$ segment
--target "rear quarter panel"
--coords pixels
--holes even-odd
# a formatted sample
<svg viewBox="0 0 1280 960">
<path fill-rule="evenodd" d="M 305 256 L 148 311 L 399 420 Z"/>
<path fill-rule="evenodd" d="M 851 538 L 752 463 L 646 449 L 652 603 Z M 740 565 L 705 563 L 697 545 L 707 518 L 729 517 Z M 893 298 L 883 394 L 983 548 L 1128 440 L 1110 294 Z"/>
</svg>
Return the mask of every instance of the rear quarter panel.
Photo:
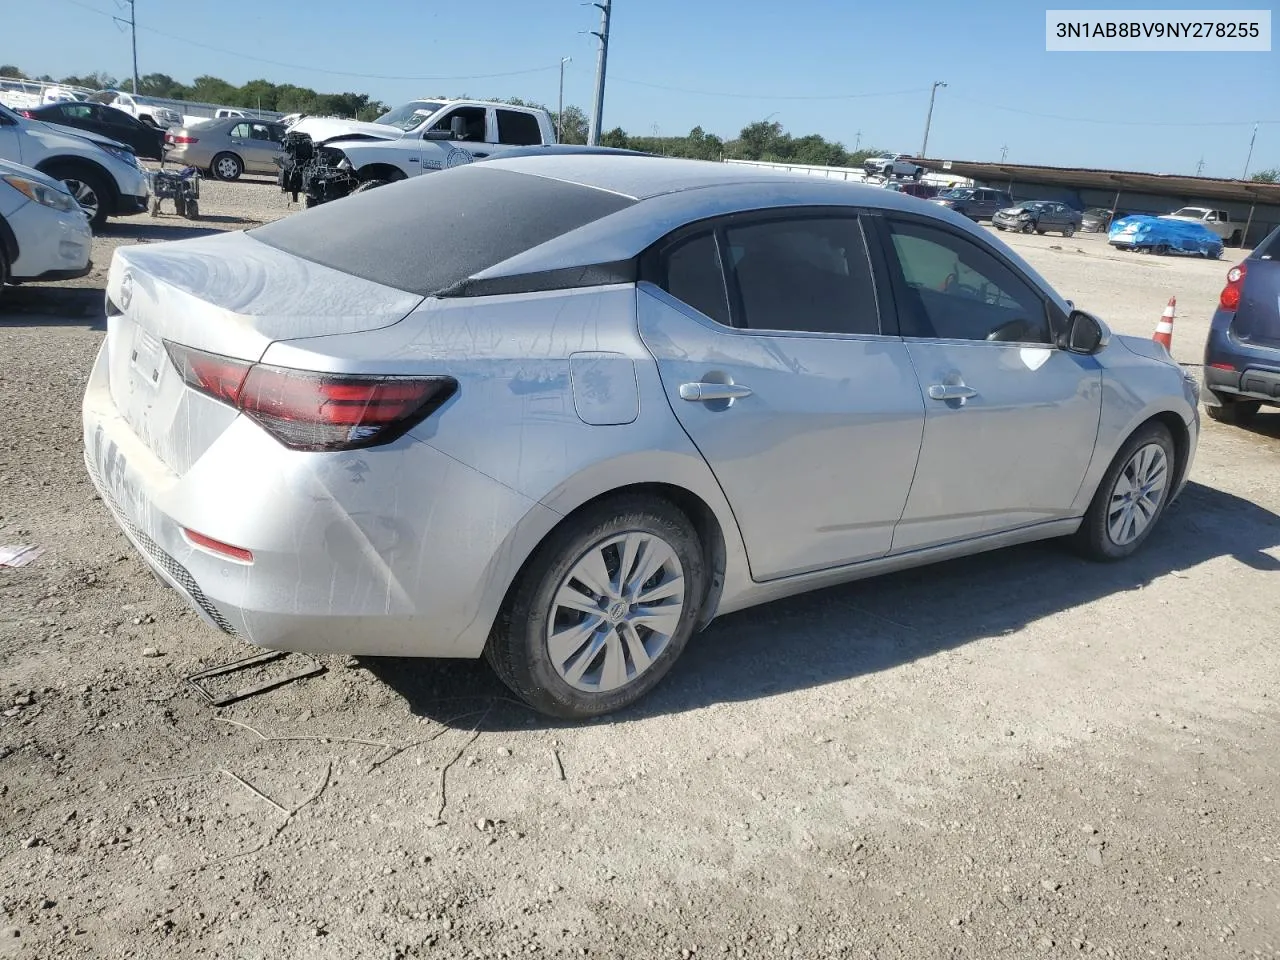
<svg viewBox="0 0 1280 960">
<path fill-rule="evenodd" d="M 484 591 L 476 621 L 486 631 L 511 582 L 532 551 L 563 517 L 602 494 L 640 484 L 670 484 L 696 495 L 713 511 L 726 543 L 726 593 L 749 585 L 745 556 L 735 520 L 712 473 L 675 418 L 659 379 L 656 364 L 639 337 L 636 325 L 636 290 L 632 285 L 483 298 L 429 299 L 396 326 L 364 334 L 273 343 L 263 361 L 313 369 L 449 375 L 460 383 L 456 396 L 409 435 L 538 504 L 517 525 L 487 532 L 492 559 L 480 580 Z"/>
</svg>

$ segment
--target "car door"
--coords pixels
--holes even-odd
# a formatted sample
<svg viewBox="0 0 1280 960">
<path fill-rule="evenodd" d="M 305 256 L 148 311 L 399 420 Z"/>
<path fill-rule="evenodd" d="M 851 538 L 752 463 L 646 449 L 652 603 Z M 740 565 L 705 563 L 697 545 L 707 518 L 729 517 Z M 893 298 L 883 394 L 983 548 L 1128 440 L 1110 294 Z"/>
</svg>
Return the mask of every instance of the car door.
<svg viewBox="0 0 1280 960">
<path fill-rule="evenodd" d="M 753 578 L 766 580 L 885 556 L 907 498 L 923 432 L 924 405 L 903 341 L 881 327 L 875 274 L 858 214 L 791 211 L 731 217 L 672 236 L 647 256 L 638 295 L 639 332 L 656 360 L 664 390 L 677 418 L 714 473 L 732 507 L 743 536 Z"/>
<path fill-rule="evenodd" d="M 485 107 L 474 105 L 464 105 L 452 109 L 440 115 L 422 134 L 422 150 L 419 169 L 423 172 L 448 168 L 471 162 L 478 157 L 488 156 L 491 149 L 489 142 L 490 136 L 491 118 Z M 449 136 L 455 117 L 461 120 L 463 131 L 461 140 Z M 413 165 L 419 158 L 411 156 L 406 159 Z"/>
<path fill-rule="evenodd" d="M 0 106 L 0 158 L 13 162 L 31 165 L 39 161 L 39 157 L 32 157 L 25 159 L 22 154 L 23 133 L 14 114 L 10 113 L 6 108 Z"/>
<path fill-rule="evenodd" d="M 1067 517 L 1093 454 L 1101 412 L 1101 370 L 1096 360 L 1056 348 L 1053 333 L 1066 319 L 995 247 L 939 222 L 896 215 L 883 221 L 886 256 L 894 285 L 899 327 L 923 392 L 926 411 L 922 450 L 907 504 L 892 541 L 895 554 Z"/>
<path fill-rule="evenodd" d="M 277 170 L 274 160 L 282 145 L 275 139 L 271 125 L 264 122 L 254 121 L 247 121 L 237 125 L 236 129 L 247 126 L 247 139 L 243 145 L 243 157 L 250 172 L 261 173 L 273 173 Z"/>
</svg>

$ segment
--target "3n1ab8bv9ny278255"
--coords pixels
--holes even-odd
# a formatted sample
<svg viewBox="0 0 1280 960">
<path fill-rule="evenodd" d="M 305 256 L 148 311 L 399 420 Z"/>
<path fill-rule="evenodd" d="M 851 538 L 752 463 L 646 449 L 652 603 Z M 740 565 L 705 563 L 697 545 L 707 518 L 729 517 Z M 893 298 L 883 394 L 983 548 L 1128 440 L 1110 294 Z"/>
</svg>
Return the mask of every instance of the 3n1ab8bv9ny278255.
<svg viewBox="0 0 1280 960">
<path fill-rule="evenodd" d="M 691 636 L 718 614 L 843 581 L 1030 540 L 1064 536 L 1094 559 L 1120 559 L 1143 545 L 1186 480 L 1199 435 L 1196 387 L 1157 343 L 1111 335 L 1102 320 L 1073 309 L 1013 252 L 957 213 L 892 191 L 669 158 L 584 154 L 498 158 L 379 189 L 241 233 L 118 250 L 108 275 L 109 329 L 84 396 L 85 460 L 105 503 L 154 568 L 215 626 L 267 648 L 379 655 L 487 658 L 505 682 L 536 709 L 565 718 L 601 715 L 636 702 L 670 670 Z"/>
</svg>

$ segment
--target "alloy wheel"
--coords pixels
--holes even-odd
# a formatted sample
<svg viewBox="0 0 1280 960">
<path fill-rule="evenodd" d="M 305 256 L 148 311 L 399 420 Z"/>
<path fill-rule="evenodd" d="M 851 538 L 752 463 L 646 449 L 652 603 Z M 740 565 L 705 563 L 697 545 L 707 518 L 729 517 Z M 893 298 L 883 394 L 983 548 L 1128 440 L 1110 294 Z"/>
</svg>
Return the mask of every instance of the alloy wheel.
<svg viewBox="0 0 1280 960">
<path fill-rule="evenodd" d="M 1168 457 L 1160 444 L 1152 442 L 1138 448 L 1118 475 L 1111 494 L 1107 515 L 1108 536 L 1116 546 L 1125 546 L 1139 539 L 1154 520 L 1166 495 L 1169 475 Z"/>
<path fill-rule="evenodd" d="M 87 217 L 92 221 L 98 214 L 101 202 L 96 192 L 89 184 L 77 179 L 65 179 L 61 182 L 74 197 Z"/>
<path fill-rule="evenodd" d="M 685 579 L 683 567 L 674 548 L 657 534 L 633 531 L 615 535 L 592 546 L 576 560 L 553 595 L 546 636 L 548 654 L 557 674 L 575 690 L 602 694 L 623 687 L 645 673 L 667 648 L 680 625 L 684 609 Z"/>
</svg>

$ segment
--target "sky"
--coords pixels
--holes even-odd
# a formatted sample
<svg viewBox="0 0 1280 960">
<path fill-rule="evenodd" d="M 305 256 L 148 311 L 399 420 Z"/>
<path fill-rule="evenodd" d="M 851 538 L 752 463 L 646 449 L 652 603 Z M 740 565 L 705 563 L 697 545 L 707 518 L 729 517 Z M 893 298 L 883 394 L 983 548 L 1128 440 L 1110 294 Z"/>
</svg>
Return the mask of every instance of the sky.
<svg viewBox="0 0 1280 960">
<path fill-rule="evenodd" d="M 1069 6 L 1004 0 L 962 5 L 932 0 L 888 4 L 847 0 L 614 0 L 603 126 L 640 134 L 683 135 L 696 125 L 729 139 L 749 122 L 770 118 L 794 135 L 817 133 L 853 149 L 860 144 L 908 154 L 920 151 L 932 81 L 939 81 L 927 154 L 957 160 L 1000 160 L 1006 148 L 1009 162 L 1195 174 L 1238 178 L 1244 170 L 1255 120 L 1259 125 L 1248 172 L 1280 166 L 1280 44 L 1266 53 L 1046 53 L 1044 9 Z M 565 101 L 591 112 L 600 10 L 578 0 L 484 0 L 452 4 L 434 0 L 231 0 L 190 4 L 137 0 L 139 73 L 162 72 L 186 83 L 206 72 L 237 84 L 259 77 L 329 92 L 362 91 L 391 105 L 422 96 L 513 96 L 557 106 L 560 57 L 572 57 L 565 69 Z M 123 78 L 132 74 L 129 35 L 110 20 L 125 13 L 127 0 L 6 0 L 0 31 L 0 63 L 14 63 L 29 74 L 83 74 L 99 69 Z M 1165 2 L 1161 9 L 1240 9 L 1250 2 Z"/>
</svg>

